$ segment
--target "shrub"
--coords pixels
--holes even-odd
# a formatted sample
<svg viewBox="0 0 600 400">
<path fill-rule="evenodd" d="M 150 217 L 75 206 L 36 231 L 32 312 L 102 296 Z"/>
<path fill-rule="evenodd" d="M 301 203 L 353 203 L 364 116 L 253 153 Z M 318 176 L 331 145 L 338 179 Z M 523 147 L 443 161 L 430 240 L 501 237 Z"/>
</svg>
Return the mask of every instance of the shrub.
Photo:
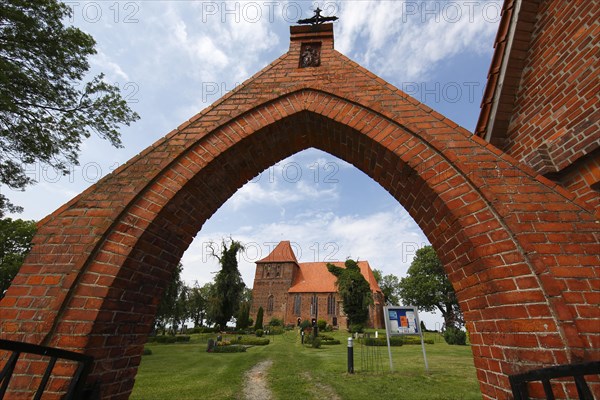
<svg viewBox="0 0 600 400">
<path fill-rule="evenodd" d="M 325 335 L 320 335 L 317 337 L 321 340 L 321 344 L 324 345 L 336 345 L 341 343 L 340 341 L 336 339 L 331 336 Z"/>
<path fill-rule="evenodd" d="M 455 328 L 447 328 L 445 332 L 444 333 L 444 338 L 446 342 L 447 343 L 451 345 L 466 345 L 466 333 L 463 331 L 459 329 Z"/>
<path fill-rule="evenodd" d="M 144 356 L 148 355 L 152 355 L 152 350 L 148 348 L 144 348 L 143 353 Z"/>
<path fill-rule="evenodd" d="M 195 327 L 188 330 L 187 333 L 191 334 L 208 333 L 212 333 L 216 332 L 215 328 L 209 327 Z"/>
<path fill-rule="evenodd" d="M 405 345 L 420 345 L 421 343 L 420 337 L 416 336 L 406 336 L 402 338 L 404 346 Z M 424 343 L 427 344 L 434 344 L 433 339 L 424 339 Z"/>
<path fill-rule="evenodd" d="M 285 332 L 283 327 L 281 326 L 271 326 L 273 327 L 269 327 L 269 334 L 276 335 L 282 334 Z"/>
<path fill-rule="evenodd" d="M 415 345 L 420 345 L 421 343 L 420 337 L 416 336 L 391 336 L 390 339 L 390 346 Z M 363 343 L 367 346 L 387 346 L 387 342 L 385 336 L 384 337 L 374 338 L 365 338 Z M 424 344 L 434 344 L 433 339 L 424 339 Z"/>
<path fill-rule="evenodd" d="M 364 326 L 361 324 L 352 324 L 349 329 L 351 333 L 363 333 L 364 331 Z"/>
<path fill-rule="evenodd" d="M 258 337 L 262 337 L 264 333 L 265 332 L 261 329 L 256 329 L 255 334 Z"/>
<path fill-rule="evenodd" d="M 179 343 L 186 342 L 190 342 L 191 337 L 187 335 L 179 335 L 175 336 L 175 341 Z"/>
<path fill-rule="evenodd" d="M 301 322 L 300 327 L 301 331 L 305 331 L 307 328 L 311 327 L 311 322 L 309 320 L 305 320 Z"/>
<path fill-rule="evenodd" d="M 317 326 L 319 331 L 325 331 L 327 325 L 327 321 L 322 319 L 319 319 L 317 322 Z"/>
<path fill-rule="evenodd" d="M 321 348 L 322 341 L 318 336 L 311 341 L 311 347 L 314 348 Z"/>
<path fill-rule="evenodd" d="M 382 337 L 378 338 L 365 338 L 363 343 L 367 346 L 387 346 L 387 341 L 385 337 Z M 402 337 L 394 336 L 390 338 L 390 346 L 400 346 L 404 345 Z"/>
<path fill-rule="evenodd" d="M 269 326 L 274 327 L 283 327 L 283 320 L 279 318 L 275 317 L 274 317 L 270 320 L 269 325 Z"/>
<path fill-rule="evenodd" d="M 243 330 L 247 329 L 250 325 L 249 324 L 249 318 L 250 306 L 249 302 L 242 302 L 239 309 L 238 316 L 236 320 L 236 329 L 239 330 Z"/>
<path fill-rule="evenodd" d="M 176 338 L 175 336 L 167 335 L 162 335 L 160 336 L 156 336 L 155 341 L 157 343 L 166 344 L 170 343 L 174 343 L 176 342 Z"/>
<path fill-rule="evenodd" d="M 267 345 L 271 342 L 268 338 L 246 337 L 241 337 L 231 341 L 229 342 L 233 345 L 256 345 L 260 346 Z"/>
<path fill-rule="evenodd" d="M 246 347 L 242 345 L 232 345 L 228 346 L 218 346 L 214 347 L 212 351 L 209 352 L 213 353 L 229 353 L 246 352 Z"/>
<path fill-rule="evenodd" d="M 255 325 L 254 326 L 255 330 L 262 330 L 263 328 L 263 317 L 264 311 L 262 307 L 259 307 L 257 314 L 256 321 Z"/>
</svg>

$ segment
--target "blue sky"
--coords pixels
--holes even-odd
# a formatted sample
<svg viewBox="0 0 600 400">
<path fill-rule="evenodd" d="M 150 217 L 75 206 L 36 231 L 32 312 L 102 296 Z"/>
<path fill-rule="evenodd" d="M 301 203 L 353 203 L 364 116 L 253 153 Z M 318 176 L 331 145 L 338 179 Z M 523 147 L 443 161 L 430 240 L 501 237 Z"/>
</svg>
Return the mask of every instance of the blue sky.
<svg viewBox="0 0 600 400">
<path fill-rule="evenodd" d="M 22 193 L 0 188 L 13 202 L 25 207 L 24 213 L 12 217 L 28 219 L 41 219 L 213 102 L 287 51 L 289 44 L 289 28 L 297 19 L 310 17 L 318 4 L 325 15 L 336 15 L 341 19 L 335 23 L 335 45 L 336 49 L 389 82 L 471 131 L 476 124 L 502 5 L 502 1 L 279 1 L 97 1 L 67 1 L 73 10 L 72 23 L 93 36 L 97 42 L 98 54 L 91 58 L 93 73 L 104 72 L 108 81 L 119 84 L 131 107 L 140 114 L 141 120 L 122 131 L 124 149 L 116 149 L 94 137 L 83 145 L 79 166 L 73 166 L 70 176 L 58 176 L 53 170 L 41 165 L 28 166 L 28 175 L 39 182 Z M 283 160 L 263 172 L 243 187 L 206 222 L 183 258 L 185 280 L 191 284 L 197 281 L 201 284 L 212 279 L 218 263 L 208 255 L 207 244 L 230 236 L 246 244 L 246 250 L 240 257 L 240 269 L 247 285 L 252 286 L 255 261 L 265 256 L 281 240 L 291 240 L 300 261 L 344 260 L 348 257 L 369 261 L 372 267 L 403 277 L 417 249 L 429 242 L 407 212 L 380 186 L 356 168 L 324 152 L 310 149 Z M 440 321 L 439 316 L 422 315 L 429 327 Z"/>
</svg>

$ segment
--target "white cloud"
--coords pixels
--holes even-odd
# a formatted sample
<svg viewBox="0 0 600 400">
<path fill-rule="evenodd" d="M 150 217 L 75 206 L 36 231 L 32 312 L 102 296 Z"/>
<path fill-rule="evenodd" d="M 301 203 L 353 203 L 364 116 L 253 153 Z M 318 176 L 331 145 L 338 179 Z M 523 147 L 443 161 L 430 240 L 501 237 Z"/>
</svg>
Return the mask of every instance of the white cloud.
<svg viewBox="0 0 600 400">
<path fill-rule="evenodd" d="M 345 1 L 340 3 L 340 16 L 343 23 L 339 23 L 339 33 L 336 38 L 337 48 L 367 68 L 378 71 L 380 75 L 398 77 L 402 80 L 426 79 L 439 65 L 440 61 L 462 54 L 477 52 L 490 52 L 498 21 L 490 8 L 501 7 L 500 2 L 492 0 L 475 5 L 468 3 L 437 1 L 428 2 L 384 1 L 363 2 L 359 1 Z"/>
<path fill-rule="evenodd" d="M 109 81 L 119 80 L 123 80 L 128 81 L 129 77 L 119 64 L 111 60 L 111 59 L 103 50 L 99 50 L 95 56 L 91 57 L 90 62 L 92 66 L 104 72 L 107 77 Z"/>
<path fill-rule="evenodd" d="M 275 184 L 271 185 L 268 183 L 263 183 L 249 182 L 236 192 L 230 199 L 232 209 L 236 211 L 248 206 L 260 204 L 267 206 L 283 206 L 287 204 L 301 202 L 309 200 L 320 199 L 325 201 L 339 198 L 336 188 L 320 189 L 317 187 L 308 185 L 301 181 L 285 188 Z"/>
</svg>

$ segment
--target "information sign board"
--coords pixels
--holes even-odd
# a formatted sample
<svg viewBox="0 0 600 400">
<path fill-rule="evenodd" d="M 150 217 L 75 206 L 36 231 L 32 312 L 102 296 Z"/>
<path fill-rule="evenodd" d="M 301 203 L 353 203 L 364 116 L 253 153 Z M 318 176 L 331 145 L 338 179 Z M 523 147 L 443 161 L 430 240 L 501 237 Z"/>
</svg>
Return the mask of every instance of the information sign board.
<svg viewBox="0 0 600 400">
<path fill-rule="evenodd" d="M 384 307 L 386 327 L 389 334 L 393 336 L 402 335 L 421 335 L 420 324 L 416 307 L 410 306 L 387 306 Z"/>
</svg>

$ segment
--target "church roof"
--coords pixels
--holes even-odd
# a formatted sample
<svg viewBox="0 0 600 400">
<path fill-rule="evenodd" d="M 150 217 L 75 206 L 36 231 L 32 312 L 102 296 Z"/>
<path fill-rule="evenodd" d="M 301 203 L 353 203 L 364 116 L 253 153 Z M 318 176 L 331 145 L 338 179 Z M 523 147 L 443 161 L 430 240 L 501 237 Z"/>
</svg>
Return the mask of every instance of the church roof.
<svg viewBox="0 0 600 400">
<path fill-rule="evenodd" d="M 256 263 L 279 262 L 292 262 L 298 264 L 295 254 L 292 249 L 291 245 L 289 241 L 281 241 L 270 254 L 266 257 L 256 262 Z"/>
<path fill-rule="evenodd" d="M 299 264 L 299 270 L 288 292 L 290 293 L 319 292 L 338 292 L 335 285 L 337 278 L 327 270 L 327 262 L 309 262 Z M 367 261 L 359 261 L 358 264 L 362 274 L 369 283 L 372 291 L 382 292 L 376 281 L 370 265 Z M 339 261 L 330 263 L 339 267 L 345 268 L 344 262 Z"/>
</svg>

